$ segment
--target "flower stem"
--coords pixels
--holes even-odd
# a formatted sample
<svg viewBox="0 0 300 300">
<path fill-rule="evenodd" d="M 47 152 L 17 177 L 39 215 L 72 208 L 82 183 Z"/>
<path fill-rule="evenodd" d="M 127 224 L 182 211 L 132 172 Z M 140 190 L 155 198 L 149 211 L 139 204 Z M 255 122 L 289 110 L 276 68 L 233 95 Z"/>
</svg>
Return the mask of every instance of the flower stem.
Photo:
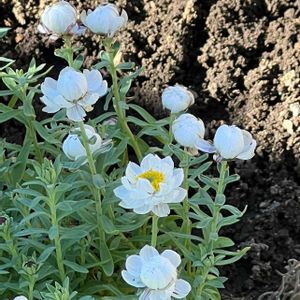
<svg viewBox="0 0 300 300">
<path fill-rule="evenodd" d="M 126 113 L 120 105 L 121 99 L 118 82 L 117 70 L 115 65 L 114 62 L 114 56 L 110 45 L 106 47 L 106 50 L 109 54 L 111 66 L 110 64 L 110 71 L 112 79 L 113 87 L 113 94 L 114 96 L 113 101 L 113 105 L 116 112 L 118 116 L 119 122 L 120 125 L 122 130 L 129 138 L 132 147 L 139 161 L 141 161 L 143 157 L 143 155 L 140 148 L 136 138 L 133 134 L 127 123 L 126 117 Z"/>
<path fill-rule="evenodd" d="M 63 282 L 65 278 L 65 271 L 63 261 L 62 249 L 59 234 L 59 224 L 57 219 L 56 206 L 55 192 L 52 188 L 52 190 L 50 190 L 48 194 L 49 200 L 48 204 L 50 209 L 51 220 L 52 226 L 56 227 L 58 232 L 55 236 L 54 240 L 54 244 L 56 253 L 56 257 L 57 265 L 59 271 L 61 282 Z"/>
<path fill-rule="evenodd" d="M 173 113 L 171 113 L 169 119 L 169 144 L 172 144 L 173 140 L 173 138 L 172 125 L 176 118 L 177 114 Z"/>
<path fill-rule="evenodd" d="M 152 231 L 151 242 L 151 246 L 155 248 L 157 243 L 158 227 L 158 216 L 157 216 L 153 214 L 152 219 Z"/>
</svg>

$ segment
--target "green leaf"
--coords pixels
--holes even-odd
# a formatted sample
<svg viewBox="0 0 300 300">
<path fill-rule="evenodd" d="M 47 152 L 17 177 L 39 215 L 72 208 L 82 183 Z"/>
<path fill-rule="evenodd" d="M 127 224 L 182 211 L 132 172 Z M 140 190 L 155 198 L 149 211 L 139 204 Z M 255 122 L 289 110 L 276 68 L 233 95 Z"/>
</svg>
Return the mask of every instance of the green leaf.
<svg viewBox="0 0 300 300">
<path fill-rule="evenodd" d="M 58 231 L 58 227 L 56 225 L 52 225 L 49 231 L 48 235 L 50 240 L 53 240 L 58 237 L 59 233 Z"/>
<path fill-rule="evenodd" d="M 5 122 L 13 118 L 16 118 L 20 113 L 20 111 L 15 109 L 12 109 L 12 110 L 0 114 L 0 123 L 1 123 Z"/>
<path fill-rule="evenodd" d="M 228 259 L 224 259 L 215 263 L 215 265 L 221 266 L 231 264 L 237 261 L 243 257 L 246 253 L 247 252 L 251 249 L 250 247 L 246 247 L 241 250 L 236 252 L 223 251 L 219 250 L 214 251 L 217 253 L 226 253 L 226 255 L 228 255 L 232 256 L 232 257 Z"/>
<path fill-rule="evenodd" d="M 103 215 L 100 218 L 102 227 L 104 231 L 108 234 L 112 234 L 115 235 L 119 233 L 119 232 L 116 228 L 114 224 L 112 222 L 107 216 Z"/>
<path fill-rule="evenodd" d="M 133 62 L 123 62 L 125 63 L 121 63 L 116 66 L 117 69 L 124 70 L 130 70 L 134 68 L 135 67 L 135 63 Z"/>
<path fill-rule="evenodd" d="M 28 158 L 30 152 L 31 142 L 27 142 L 27 143 L 23 145 L 15 163 L 10 174 L 11 181 L 13 186 L 15 187 L 22 179 L 25 171 Z"/>
<path fill-rule="evenodd" d="M 215 203 L 215 204 L 219 206 L 223 206 L 225 204 L 226 198 L 224 194 L 218 194 L 217 196 L 216 194 Z"/>
<path fill-rule="evenodd" d="M 114 270 L 114 265 L 113 261 L 112 256 L 108 247 L 105 241 L 101 241 L 100 250 L 100 255 L 102 264 L 103 263 L 102 267 L 104 272 L 107 276 L 111 276 L 113 274 Z"/>
<path fill-rule="evenodd" d="M 55 247 L 47 247 L 41 254 L 37 260 L 37 263 L 41 263 L 45 262 L 55 249 Z"/>
<path fill-rule="evenodd" d="M 129 107 L 134 110 L 138 113 L 139 113 L 140 116 L 144 118 L 144 120 L 148 122 L 149 123 L 155 123 L 156 121 L 156 119 L 144 109 L 141 107 L 135 104 L 128 104 Z"/>
<path fill-rule="evenodd" d="M 63 260 L 64 265 L 68 266 L 70 268 L 76 272 L 83 273 L 88 273 L 88 269 L 74 262 L 67 260 Z"/>
<path fill-rule="evenodd" d="M 79 54 L 76 58 L 73 63 L 73 68 L 77 70 L 80 70 L 81 66 L 82 67 L 84 60 L 84 56 L 81 54 Z"/>
<path fill-rule="evenodd" d="M 229 238 L 225 237 L 220 237 L 215 241 L 214 246 L 214 248 L 224 248 L 234 246 L 235 243 Z"/>
<path fill-rule="evenodd" d="M 98 174 L 95 175 L 94 174 L 92 178 L 94 186 L 98 189 L 100 189 L 104 188 L 106 184 L 104 179 L 102 175 Z"/>
<path fill-rule="evenodd" d="M 33 121 L 34 126 L 40 136 L 46 141 L 51 144 L 60 144 L 60 141 L 52 137 L 44 127 L 37 121 Z"/>
<path fill-rule="evenodd" d="M 0 27 L 0 38 L 3 38 L 7 33 L 10 29 L 11 28 L 4 27 Z"/>
</svg>

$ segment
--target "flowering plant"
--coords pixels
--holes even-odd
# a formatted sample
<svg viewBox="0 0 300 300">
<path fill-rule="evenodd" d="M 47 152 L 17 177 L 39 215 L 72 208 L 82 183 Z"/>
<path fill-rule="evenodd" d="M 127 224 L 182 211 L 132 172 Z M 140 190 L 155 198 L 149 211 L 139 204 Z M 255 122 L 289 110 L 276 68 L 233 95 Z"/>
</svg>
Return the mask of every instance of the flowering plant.
<svg viewBox="0 0 300 300">
<path fill-rule="evenodd" d="M 236 249 L 231 239 L 222 235 L 222 228 L 238 222 L 244 212 L 226 203 L 225 187 L 240 178 L 229 173 L 229 162 L 234 159 L 246 160 L 253 157 L 256 144 L 250 133 L 235 126 L 222 125 L 217 129 L 213 143 L 206 139 L 204 122 L 185 111 L 195 102 L 193 93 L 180 84 L 168 87 L 162 92 L 162 104 L 170 113 L 169 117 L 157 120 L 142 107 L 126 102 L 126 96 L 132 82 L 142 71 L 129 62 L 115 62 L 121 46 L 114 36 L 127 24 L 127 13 L 112 4 L 103 4 L 91 11 L 80 13 L 83 26 L 78 22 L 76 9 L 65 1 L 60 1 L 46 8 L 41 18 L 40 31 L 56 39 L 61 37 L 65 44 L 54 53 L 66 61 L 66 66 L 60 72 L 57 80 L 46 76 L 49 70 L 32 60 L 28 70 L 15 70 L 11 67 L 12 61 L 1 58 L 0 78 L 7 89 L 0 91 L 3 101 L 0 105 L 0 124 L 13 119 L 24 125 L 25 133 L 23 145 L 12 144 L 2 138 L 0 146 L 1 209 L 0 222 L 0 294 L 2 298 L 27 299 L 130 299 L 153 300 L 188 299 L 221 299 L 219 289 L 224 287 L 225 278 L 220 275 L 219 267 L 239 260 L 250 248 Z M 86 30 L 103 36 L 99 61 L 90 70 L 82 69 L 83 55 L 74 56 L 78 49 L 74 47 L 73 40 L 79 34 L 83 34 Z M 34 105 L 39 100 L 49 117 L 41 121 L 37 120 Z M 103 105 L 105 112 L 91 119 L 89 113 L 94 105 Z M 217 170 L 218 177 L 213 176 L 209 168 Z M 104 68 L 109 76 L 103 80 Z M 156 147 L 149 146 L 150 138 Z"/>
</svg>

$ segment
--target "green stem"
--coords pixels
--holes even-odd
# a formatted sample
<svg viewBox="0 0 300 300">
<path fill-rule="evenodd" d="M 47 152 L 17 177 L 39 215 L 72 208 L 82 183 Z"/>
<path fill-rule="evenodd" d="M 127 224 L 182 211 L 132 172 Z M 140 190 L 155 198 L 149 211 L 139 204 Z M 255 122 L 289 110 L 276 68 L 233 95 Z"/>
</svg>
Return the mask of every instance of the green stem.
<svg viewBox="0 0 300 300">
<path fill-rule="evenodd" d="M 28 125 L 31 138 L 32 138 L 35 151 L 36 156 L 39 162 L 42 163 L 43 161 L 43 156 L 41 152 L 40 147 L 39 147 L 37 138 L 36 131 L 34 127 L 32 122 L 30 120 Z"/>
<path fill-rule="evenodd" d="M 113 94 L 114 96 L 113 101 L 113 105 L 116 112 L 118 116 L 119 122 L 120 125 L 122 130 L 129 138 L 132 147 L 135 152 L 137 157 L 139 161 L 141 161 L 143 157 L 143 155 L 139 146 L 136 138 L 133 134 L 129 127 L 126 118 L 126 114 L 124 109 L 120 106 L 121 98 L 119 89 L 117 71 L 116 67 L 114 63 L 114 58 L 113 53 L 111 47 L 107 47 L 106 49 L 109 54 L 111 64 L 110 68 L 113 86 Z"/>
<path fill-rule="evenodd" d="M 183 226 L 185 226 L 185 231 L 187 235 L 191 235 L 192 225 L 189 216 L 190 207 L 188 194 L 189 188 L 188 178 L 189 168 L 189 161 L 190 159 L 189 154 L 186 153 L 185 158 L 186 162 L 185 161 L 184 174 L 183 188 L 187 191 L 187 195 L 183 201 L 183 206 L 185 219 L 183 223 Z M 187 271 L 190 276 L 192 273 L 192 263 L 189 259 L 187 262 Z M 187 239 L 185 239 L 185 246 L 189 251 L 191 248 L 191 241 Z M 186 152 L 186 148 L 185 151 Z"/>
<path fill-rule="evenodd" d="M 151 242 L 151 246 L 155 248 L 157 243 L 158 227 L 158 216 L 157 216 L 153 214 L 152 219 L 152 231 Z"/>
<path fill-rule="evenodd" d="M 173 138 L 172 125 L 176 118 L 177 114 L 173 114 L 175 113 L 171 114 L 170 113 L 169 121 L 170 119 L 169 126 L 169 144 L 172 144 L 173 140 Z"/>
<path fill-rule="evenodd" d="M 103 214 L 102 208 L 101 197 L 101 192 L 98 188 L 94 187 L 93 189 L 93 193 L 95 198 L 96 210 L 97 225 L 99 238 L 99 252 L 101 248 L 101 241 L 105 241 L 105 233 L 101 225 L 101 218 Z M 82 120 L 79 124 L 82 137 L 83 144 L 86 151 L 89 166 L 91 174 L 93 177 L 98 174 L 97 173 L 97 172 L 92 152 L 91 151 L 90 146 L 87 135 L 85 130 L 83 121 Z M 101 258 L 101 254 L 100 252 L 100 256 Z"/>
<path fill-rule="evenodd" d="M 33 300 L 34 299 L 33 297 L 33 293 L 35 284 L 35 280 L 34 275 L 31 275 L 30 278 L 29 287 L 28 296 L 29 300 Z"/>
<path fill-rule="evenodd" d="M 57 219 L 56 206 L 55 191 L 51 190 L 49 194 L 49 205 L 51 216 L 51 220 L 52 226 L 54 226 L 57 228 L 58 232 L 55 237 L 54 240 L 54 244 L 56 253 L 56 257 L 57 265 L 59 271 L 61 282 L 63 282 L 65 278 L 65 271 L 63 261 L 62 247 L 61 245 L 59 233 L 59 224 Z"/>
</svg>

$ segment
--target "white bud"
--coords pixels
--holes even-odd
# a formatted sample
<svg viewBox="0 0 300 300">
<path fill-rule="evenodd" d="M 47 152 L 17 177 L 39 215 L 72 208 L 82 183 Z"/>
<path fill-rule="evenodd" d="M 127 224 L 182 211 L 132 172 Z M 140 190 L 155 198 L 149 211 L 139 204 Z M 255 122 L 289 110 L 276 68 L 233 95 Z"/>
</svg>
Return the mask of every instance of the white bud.
<svg viewBox="0 0 300 300">
<path fill-rule="evenodd" d="M 79 137 L 76 133 L 72 133 L 68 135 L 68 136 L 64 141 L 62 147 L 64 153 L 69 159 L 74 160 L 87 156 L 86 151 Z M 102 146 L 102 140 L 100 136 L 101 135 L 98 135 L 93 127 L 88 125 L 84 125 L 85 130 L 88 140 L 89 138 L 91 152 L 93 153 L 100 149 Z M 75 128 L 74 131 L 79 132 L 81 128 Z"/>
<path fill-rule="evenodd" d="M 14 300 L 29 300 L 24 296 L 18 296 L 13 299 Z"/>
<path fill-rule="evenodd" d="M 185 110 L 195 102 L 194 97 L 194 95 L 185 87 L 181 85 L 177 84 L 174 86 L 170 86 L 165 89 L 162 94 L 162 101 L 163 107 L 168 109 L 173 113 L 178 113 Z"/>
<path fill-rule="evenodd" d="M 41 17 L 41 23 L 38 29 L 42 33 L 52 34 L 56 38 L 61 35 L 74 33 L 80 34 L 82 30 L 81 30 L 77 24 L 77 13 L 75 9 L 72 5 L 65 1 L 62 0 L 52 5 L 47 6 L 43 13 Z"/>
<path fill-rule="evenodd" d="M 113 4 L 109 3 L 110 4 L 103 4 L 97 7 L 94 11 L 89 10 L 81 12 L 81 19 L 84 25 L 90 29 L 93 33 L 106 35 L 111 37 L 119 30 L 126 25 L 128 20 L 128 16 L 125 10 L 122 10 L 120 15 L 117 7 Z"/>
<path fill-rule="evenodd" d="M 232 159 L 237 158 L 242 160 L 246 160 L 251 159 L 254 155 L 254 151 L 256 147 L 256 141 L 253 139 L 251 134 L 247 130 L 242 130 L 234 125 L 230 126 L 226 125 L 221 125 L 217 130 L 214 139 L 214 145 L 216 149 L 217 154 L 224 159 Z"/>
<path fill-rule="evenodd" d="M 213 152 L 214 148 L 210 143 L 204 140 L 205 129 L 203 121 L 190 114 L 186 113 L 187 114 L 183 114 L 174 121 L 172 125 L 172 130 L 175 140 L 181 145 L 188 148 L 197 149 L 201 150 L 205 152 Z"/>
</svg>

